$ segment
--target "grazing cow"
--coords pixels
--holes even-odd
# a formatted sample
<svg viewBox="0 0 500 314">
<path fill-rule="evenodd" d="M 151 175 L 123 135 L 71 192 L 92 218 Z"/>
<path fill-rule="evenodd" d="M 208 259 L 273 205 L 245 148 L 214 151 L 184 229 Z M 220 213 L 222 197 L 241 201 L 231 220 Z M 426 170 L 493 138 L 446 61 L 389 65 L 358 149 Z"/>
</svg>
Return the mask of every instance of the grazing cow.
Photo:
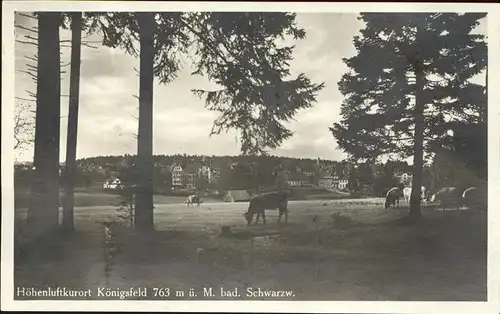
<svg viewBox="0 0 500 314">
<path fill-rule="evenodd" d="M 461 207 L 462 195 L 459 190 L 455 187 L 442 187 L 439 191 L 432 195 L 430 201 L 433 202 L 439 202 L 443 210 L 447 208 L 451 208 L 451 206 L 456 206 L 457 211 Z"/>
<path fill-rule="evenodd" d="M 263 223 L 266 224 L 265 214 L 265 210 L 274 210 L 278 209 L 279 213 L 278 224 L 279 224 L 283 215 L 285 215 L 285 223 L 289 222 L 288 221 L 288 208 L 287 210 L 288 197 L 287 193 L 282 191 L 277 192 L 271 192 L 253 196 L 250 200 L 248 211 L 243 214 L 244 215 L 248 225 L 250 225 L 252 221 L 254 215 L 257 214 L 256 224 L 257 224 L 261 215 L 263 219 Z"/>
<path fill-rule="evenodd" d="M 485 189 L 473 187 L 470 187 L 463 192 L 462 197 L 462 204 L 468 207 L 469 208 L 486 209 L 487 205 L 486 203 L 487 199 L 487 196 L 485 192 Z"/>
<path fill-rule="evenodd" d="M 412 188 L 410 187 L 405 187 L 403 190 L 404 200 L 405 198 L 406 203 L 410 203 Z M 422 186 L 421 189 L 421 200 L 425 203 L 427 199 L 426 192 L 426 190 L 424 186 Z"/>
<path fill-rule="evenodd" d="M 196 204 L 198 205 L 196 206 L 200 206 L 200 197 L 197 195 L 189 195 L 186 202 L 186 206 L 188 206 Z"/>
<path fill-rule="evenodd" d="M 403 195 L 401 189 L 397 187 L 393 187 L 387 192 L 386 196 L 385 205 L 385 209 L 389 208 L 391 205 L 399 207 L 399 197 L 400 199 Z"/>
</svg>

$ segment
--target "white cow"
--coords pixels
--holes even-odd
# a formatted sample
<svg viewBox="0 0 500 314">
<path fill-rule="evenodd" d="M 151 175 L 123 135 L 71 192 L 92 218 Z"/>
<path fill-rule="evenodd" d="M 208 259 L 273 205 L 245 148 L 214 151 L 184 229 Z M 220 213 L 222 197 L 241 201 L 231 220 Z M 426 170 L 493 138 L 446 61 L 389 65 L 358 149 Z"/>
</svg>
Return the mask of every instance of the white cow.
<svg viewBox="0 0 500 314">
<path fill-rule="evenodd" d="M 410 201 L 412 189 L 411 187 L 405 187 L 403 190 L 403 192 L 404 198 L 407 203 L 410 203 Z M 421 200 L 425 203 L 427 199 L 426 188 L 423 186 L 421 186 Z"/>
<path fill-rule="evenodd" d="M 190 206 L 190 205 L 194 206 L 196 203 L 199 208 L 201 202 L 200 197 L 197 195 L 189 195 L 186 202 L 186 206 Z"/>
</svg>

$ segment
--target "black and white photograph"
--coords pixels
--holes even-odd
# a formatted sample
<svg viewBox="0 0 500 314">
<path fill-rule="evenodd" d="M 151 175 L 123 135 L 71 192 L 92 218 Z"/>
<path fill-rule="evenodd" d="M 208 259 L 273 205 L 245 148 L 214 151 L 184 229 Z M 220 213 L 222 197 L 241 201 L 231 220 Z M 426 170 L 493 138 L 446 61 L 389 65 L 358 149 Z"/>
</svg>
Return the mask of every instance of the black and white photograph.
<svg viewBox="0 0 500 314">
<path fill-rule="evenodd" d="M 500 277 L 495 273 L 499 238 L 492 221 L 500 221 L 491 209 L 500 193 L 498 103 L 498 71 L 500 15 L 493 4 L 318 3 L 318 9 L 306 3 L 254 2 L 48 2 L 10 1 L 3 10 L 2 79 L 2 310 L 119 310 L 315 312 L 452 313 L 499 313 Z"/>
</svg>

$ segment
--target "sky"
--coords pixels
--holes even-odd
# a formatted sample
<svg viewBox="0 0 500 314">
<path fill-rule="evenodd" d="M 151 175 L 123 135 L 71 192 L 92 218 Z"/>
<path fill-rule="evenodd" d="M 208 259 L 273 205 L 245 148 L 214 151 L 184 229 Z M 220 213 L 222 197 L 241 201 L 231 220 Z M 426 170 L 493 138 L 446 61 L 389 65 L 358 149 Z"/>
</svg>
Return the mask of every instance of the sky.
<svg viewBox="0 0 500 314">
<path fill-rule="evenodd" d="M 277 149 L 269 152 L 274 155 L 302 158 L 317 158 L 333 160 L 342 160 L 347 156 L 337 148 L 337 144 L 328 128 L 340 119 L 340 108 L 343 97 L 337 87 L 337 82 L 347 70 L 341 59 L 355 54 L 353 38 L 364 25 L 354 13 L 298 13 L 296 23 L 307 31 L 307 39 L 295 41 L 294 60 L 290 63 L 292 73 L 304 73 L 315 83 L 325 82 L 325 88 L 318 93 L 317 102 L 310 108 L 301 110 L 291 122 L 284 124 L 295 134 Z M 104 47 L 97 44 L 98 49 L 83 47 L 82 52 L 79 120 L 77 158 L 105 155 L 135 154 L 137 145 L 134 135 L 137 131 L 138 100 L 132 95 L 138 95 L 139 79 L 134 69 L 139 69 L 139 60 L 127 55 L 123 50 Z M 193 70 L 187 62 L 175 81 L 164 86 L 155 81 L 154 92 L 154 135 L 153 144 L 154 154 L 167 154 L 236 155 L 240 153 L 240 146 L 236 131 L 209 136 L 214 121 L 219 114 L 204 109 L 204 101 L 192 94 L 191 89 L 210 87 L 205 77 L 189 75 Z M 30 98 L 26 91 L 35 91 L 36 87 L 30 76 L 20 71 L 26 70 L 27 56 L 33 56 L 36 46 L 15 42 L 15 65 L 16 69 L 15 86 L 16 97 Z M 61 104 L 61 151 L 60 160 L 64 162 L 67 126 L 68 98 L 63 96 Z M 17 161 L 27 161 L 33 159 L 33 149 L 29 147 L 17 152 Z M 66 96 L 69 92 L 69 66 L 62 78 L 62 94 Z M 16 14 L 15 24 L 30 27 L 35 21 Z M 69 63 L 70 48 L 63 48 L 62 63 Z M 17 28 L 15 38 L 22 39 L 27 32 Z M 70 39 L 70 32 L 61 32 L 61 39 Z"/>
</svg>

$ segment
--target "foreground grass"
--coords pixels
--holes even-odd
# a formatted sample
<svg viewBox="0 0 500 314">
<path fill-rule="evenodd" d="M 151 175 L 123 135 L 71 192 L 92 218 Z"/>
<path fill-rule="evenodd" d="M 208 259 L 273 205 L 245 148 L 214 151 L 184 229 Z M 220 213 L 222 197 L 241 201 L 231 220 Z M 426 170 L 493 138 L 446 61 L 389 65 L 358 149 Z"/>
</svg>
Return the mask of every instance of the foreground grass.
<svg viewBox="0 0 500 314">
<path fill-rule="evenodd" d="M 125 228 L 115 227 L 113 245 L 117 249 L 113 258 L 108 261 L 103 252 L 109 252 L 109 246 L 103 245 L 102 225 L 98 223 L 104 216 L 81 214 L 77 221 L 78 231 L 71 236 L 52 238 L 50 244 L 38 245 L 16 262 L 15 281 L 16 286 L 83 288 L 111 287 L 127 289 L 131 287 L 168 287 L 172 291 L 184 291 L 184 297 L 174 293 L 169 298 L 187 299 L 189 288 L 194 289 L 198 294 L 194 299 L 203 297 L 202 292 L 203 287 L 212 287 L 217 293 L 221 287 L 227 290 L 238 288 L 244 300 L 246 287 L 288 290 L 293 291 L 294 296 L 280 299 L 307 300 L 333 300 L 486 301 L 486 216 L 484 212 L 470 211 L 455 211 L 443 212 L 424 210 L 425 222 L 410 227 L 399 222 L 407 213 L 398 209 L 382 210 L 379 204 L 356 201 L 330 202 L 293 203 L 289 225 L 275 225 L 275 215 L 268 214 L 268 226 L 256 225 L 244 227 L 239 209 L 233 207 L 169 208 L 156 213 L 157 231 L 148 236 L 137 236 Z M 225 237 L 218 235 L 222 225 L 232 226 L 232 235 Z M 213 299 L 225 299 L 218 296 Z"/>
</svg>

